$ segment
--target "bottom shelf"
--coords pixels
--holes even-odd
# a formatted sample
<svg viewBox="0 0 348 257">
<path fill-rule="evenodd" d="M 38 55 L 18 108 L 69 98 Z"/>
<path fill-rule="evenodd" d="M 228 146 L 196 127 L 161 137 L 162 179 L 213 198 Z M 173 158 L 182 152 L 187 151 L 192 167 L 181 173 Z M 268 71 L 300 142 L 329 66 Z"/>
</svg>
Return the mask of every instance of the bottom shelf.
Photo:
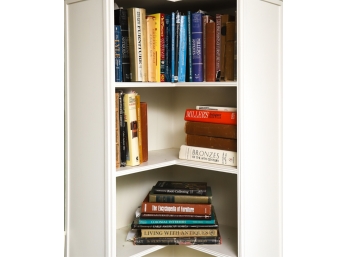
<svg viewBox="0 0 348 257">
<path fill-rule="evenodd" d="M 219 226 L 220 233 L 222 237 L 222 245 L 198 245 L 184 246 L 213 256 L 226 257 L 237 257 L 238 241 L 238 236 L 237 229 L 229 227 L 224 225 Z M 159 245 L 155 246 L 151 245 L 135 245 L 131 242 L 126 241 L 127 235 L 130 229 L 130 225 L 117 230 L 116 233 L 116 256 L 129 257 L 140 257 L 157 251 L 163 248 L 168 247 L 177 247 L 175 246 L 165 246 Z"/>
</svg>

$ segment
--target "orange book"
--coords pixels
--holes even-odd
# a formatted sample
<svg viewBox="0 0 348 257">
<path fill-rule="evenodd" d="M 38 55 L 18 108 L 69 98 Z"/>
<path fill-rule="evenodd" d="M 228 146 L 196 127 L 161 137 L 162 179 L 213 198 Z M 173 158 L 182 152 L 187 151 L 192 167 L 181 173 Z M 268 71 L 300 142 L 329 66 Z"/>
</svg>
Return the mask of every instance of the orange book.
<svg viewBox="0 0 348 257">
<path fill-rule="evenodd" d="M 155 70 L 156 78 L 156 82 L 165 82 L 165 73 L 164 75 L 165 67 L 164 69 L 165 61 L 165 14 L 163 13 L 154 13 L 156 14 L 152 14 L 149 16 L 155 17 L 155 41 L 156 61 Z"/>
<path fill-rule="evenodd" d="M 141 124 L 141 137 L 142 143 L 141 141 L 142 149 L 142 161 L 144 162 L 148 161 L 148 127 L 147 108 L 147 103 L 145 102 L 140 102 L 140 106 Z"/>
<path fill-rule="evenodd" d="M 146 17 L 147 23 L 147 44 L 148 64 L 148 81 L 151 82 L 156 82 L 156 52 L 155 43 L 156 39 L 155 28 L 155 19 L 157 19 L 153 16 L 148 16 Z"/>
<path fill-rule="evenodd" d="M 184 119 L 186 121 L 210 122 L 214 123 L 225 124 L 237 124 L 237 112 L 219 111 L 206 110 L 186 109 Z"/>
</svg>

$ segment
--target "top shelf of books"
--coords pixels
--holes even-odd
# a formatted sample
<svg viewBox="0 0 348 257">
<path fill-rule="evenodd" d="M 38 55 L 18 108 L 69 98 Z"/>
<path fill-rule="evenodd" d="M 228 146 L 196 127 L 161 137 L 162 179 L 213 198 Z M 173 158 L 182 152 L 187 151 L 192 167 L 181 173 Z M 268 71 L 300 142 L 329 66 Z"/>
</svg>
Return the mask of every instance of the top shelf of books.
<svg viewBox="0 0 348 257">
<path fill-rule="evenodd" d="M 132 82 L 122 83 L 116 82 L 115 84 L 115 88 L 135 88 L 140 87 L 144 88 L 149 87 L 157 88 L 176 87 L 237 87 L 237 82 L 235 81 L 233 82 L 186 82 L 178 83 L 164 82 L 160 83 L 152 82 Z"/>
</svg>

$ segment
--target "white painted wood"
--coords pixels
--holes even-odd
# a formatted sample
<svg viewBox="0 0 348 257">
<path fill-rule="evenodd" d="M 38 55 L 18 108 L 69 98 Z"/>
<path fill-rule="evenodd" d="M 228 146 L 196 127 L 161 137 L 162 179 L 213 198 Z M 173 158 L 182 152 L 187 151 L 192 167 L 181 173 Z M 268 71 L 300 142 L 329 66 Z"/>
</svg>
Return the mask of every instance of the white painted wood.
<svg viewBox="0 0 348 257">
<path fill-rule="evenodd" d="M 284 3 L 283 2 L 282 0 L 260 0 L 266 2 L 280 6 Z"/>
<path fill-rule="evenodd" d="M 238 83 L 238 110 L 239 118 L 238 134 L 239 146 L 238 150 L 240 158 L 239 163 L 239 207 L 239 218 L 240 222 L 239 239 L 239 254 L 244 257 L 255 256 L 261 257 L 282 256 L 282 239 L 281 188 L 282 160 L 281 151 L 282 109 L 281 96 L 282 90 L 281 73 L 282 61 L 281 57 L 282 53 L 281 43 L 282 33 L 282 7 L 256 0 L 239 0 L 238 11 L 239 48 L 238 54 L 239 58 Z"/>
</svg>

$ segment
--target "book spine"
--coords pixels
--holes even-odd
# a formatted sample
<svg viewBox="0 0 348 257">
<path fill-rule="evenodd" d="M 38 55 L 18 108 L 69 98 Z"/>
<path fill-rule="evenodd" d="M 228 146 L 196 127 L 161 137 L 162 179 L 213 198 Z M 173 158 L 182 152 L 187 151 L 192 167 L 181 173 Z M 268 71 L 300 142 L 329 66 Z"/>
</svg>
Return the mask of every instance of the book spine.
<svg viewBox="0 0 348 257">
<path fill-rule="evenodd" d="M 202 17 L 203 35 L 203 47 L 202 51 L 203 59 L 203 80 L 206 81 L 206 24 L 210 22 L 211 16 L 209 15 L 204 15 L 204 13 Z"/>
<path fill-rule="evenodd" d="M 149 238 L 135 237 L 133 241 L 134 246 L 135 245 L 214 245 L 221 244 L 221 237 L 200 237 L 202 238 L 197 237 L 177 238 Z"/>
<path fill-rule="evenodd" d="M 176 16 L 175 12 L 172 12 L 171 15 L 171 35 L 171 47 L 170 45 L 171 51 L 170 50 L 171 56 L 171 82 L 174 82 L 175 71 L 175 67 L 176 49 L 176 28 Z"/>
<path fill-rule="evenodd" d="M 165 65 L 164 63 L 165 69 L 165 73 L 164 71 L 165 77 L 165 82 L 171 82 L 171 14 L 165 14 Z"/>
<path fill-rule="evenodd" d="M 181 189 L 157 188 L 153 188 L 153 192 L 157 194 L 173 194 L 190 195 L 205 195 L 205 191 L 196 189 L 198 190 Z"/>
<path fill-rule="evenodd" d="M 117 92 L 115 92 L 115 119 L 116 141 L 116 169 L 121 167 L 120 166 L 121 161 L 120 158 L 120 132 L 119 115 L 119 93 Z"/>
<path fill-rule="evenodd" d="M 197 105 L 196 108 L 198 110 L 209 110 L 224 111 L 237 112 L 237 108 L 235 107 L 231 107 L 215 106 L 199 105 Z"/>
<path fill-rule="evenodd" d="M 172 224 L 176 225 L 181 224 L 198 224 L 202 225 L 207 224 L 215 224 L 215 219 L 205 220 L 198 220 L 194 219 L 190 220 L 182 219 L 139 219 L 139 224 Z"/>
<path fill-rule="evenodd" d="M 234 38 L 235 22 L 227 22 L 226 25 L 226 35 L 225 56 L 225 71 L 224 73 L 225 81 L 233 81 L 234 79 L 235 61 L 236 63 L 235 57 L 236 59 L 235 51 L 235 47 L 234 42 L 235 42 Z"/>
<path fill-rule="evenodd" d="M 206 204 L 211 204 L 212 202 L 212 194 L 210 193 L 206 193 L 208 194 L 204 196 L 198 195 L 187 195 L 167 194 L 160 194 L 152 192 L 150 192 L 149 195 L 149 202 L 166 203 L 185 203 Z M 206 188 L 208 189 L 207 191 L 211 192 L 211 188 L 210 187 Z"/>
<path fill-rule="evenodd" d="M 202 13 L 197 13 L 197 12 L 192 14 L 192 62 L 193 82 L 201 82 L 204 80 L 203 67 L 203 26 Z"/>
<path fill-rule="evenodd" d="M 222 15 L 221 16 L 221 45 L 220 56 L 221 54 L 220 63 L 220 67 L 221 73 L 220 80 L 223 81 L 225 80 L 225 72 L 226 54 L 226 23 L 230 21 L 233 18 L 228 14 L 224 14 Z M 229 58 L 231 58 L 231 56 L 226 57 Z"/>
<path fill-rule="evenodd" d="M 206 24 L 206 55 L 205 53 L 206 60 L 205 65 L 206 63 L 206 70 L 205 68 L 206 76 L 206 81 L 209 82 L 215 82 L 216 80 L 215 68 L 216 60 L 216 56 L 215 58 L 216 53 L 215 48 L 216 48 L 215 41 L 215 30 L 216 32 L 215 22 L 210 22 Z"/>
<path fill-rule="evenodd" d="M 122 61 L 121 42 L 122 38 L 121 31 L 121 26 L 119 25 L 114 25 L 115 32 L 114 37 L 114 44 L 115 50 L 114 48 L 115 54 L 115 82 L 122 82 Z"/>
<path fill-rule="evenodd" d="M 218 230 L 216 229 L 141 229 L 141 237 L 149 238 L 150 237 L 198 237 L 217 236 L 218 234 Z"/>
<path fill-rule="evenodd" d="M 221 14 L 216 14 L 216 18 L 215 25 L 216 26 L 215 33 L 215 81 L 220 81 L 221 67 L 220 68 L 221 58 Z"/>
<path fill-rule="evenodd" d="M 197 161 L 209 163 L 220 164 L 228 166 L 237 166 L 237 152 L 220 150 L 208 148 L 196 147 L 192 146 L 182 145 L 180 148 L 179 155 L 179 159 Z"/>
<path fill-rule="evenodd" d="M 138 93 L 135 97 L 136 101 L 137 122 L 138 128 L 138 139 L 139 163 L 140 165 L 143 161 L 143 155 L 142 148 L 143 150 L 142 141 L 142 124 L 141 113 L 140 100 L 140 96 Z"/>
<path fill-rule="evenodd" d="M 181 14 L 177 10 L 175 18 L 176 23 L 175 30 L 175 53 L 174 70 L 174 82 L 178 82 L 178 74 L 179 56 L 179 48 L 180 36 L 180 32 Z"/>
<path fill-rule="evenodd" d="M 237 141 L 236 139 L 222 138 L 207 136 L 198 135 L 186 134 L 186 145 L 191 146 L 202 147 L 215 149 L 238 152 L 237 151 Z"/>
<path fill-rule="evenodd" d="M 164 13 L 160 13 L 160 82 L 165 82 L 165 15 Z"/>
<path fill-rule="evenodd" d="M 146 201 L 142 203 L 141 208 L 141 212 L 146 213 L 165 213 L 186 214 L 188 213 L 193 214 L 202 214 L 211 215 L 212 208 L 211 204 L 197 204 L 189 203 L 191 204 L 173 203 L 155 203 Z"/>
<path fill-rule="evenodd" d="M 205 229 L 211 228 L 209 229 L 218 228 L 218 224 L 135 224 L 134 221 L 131 225 L 131 229 L 189 229 L 189 228 L 194 229 L 207 228 Z"/>
<path fill-rule="evenodd" d="M 235 11 L 235 16 L 234 37 L 234 80 L 237 81 L 237 11 Z"/>
<path fill-rule="evenodd" d="M 129 41 L 128 20 L 128 13 L 127 9 L 115 9 L 114 12 L 115 25 L 121 25 L 122 41 L 121 39 L 122 57 L 122 81 L 125 82 L 129 82 L 131 81 L 130 74 L 130 62 L 129 45 Z"/>
<path fill-rule="evenodd" d="M 185 124 L 185 133 L 187 134 L 214 137 L 232 139 L 237 139 L 237 125 L 223 124 L 204 122 L 193 122 L 187 121 Z"/>
<path fill-rule="evenodd" d="M 191 11 L 187 11 L 187 76 L 186 80 L 189 82 L 193 82 L 193 69 L 192 64 L 193 66 L 192 59 L 192 16 Z"/>
<path fill-rule="evenodd" d="M 142 154 L 143 162 L 147 162 L 148 160 L 148 127 L 147 108 L 147 103 L 145 102 L 140 102 L 140 107 L 141 125 L 141 136 Z"/>
<path fill-rule="evenodd" d="M 119 112 L 120 132 L 120 167 L 124 167 L 126 166 L 127 154 L 127 143 L 126 128 L 125 119 L 124 98 L 124 94 L 123 92 L 119 92 Z"/>
<path fill-rule="evenodd" d="M 140 8 L 140 14 L 141 34 L 141 47 L 140 45 L 141 51 L 141 58 L 143 74 L 142 81 L 144 82 L 148 82 L 148 67 L 147 48 L 147 35 L 146 16 L 146 10 L 142 8 Z"/>
<path fill-rule="evenodd" d="M 186 80 L 186 70 L 187 42 L 187 17 L 186 15 L 182 15 L 181 17 L 180 26 L 180 32 L 179 51 L 179 58 L 178 77 L 178 82 L 185 82 Z"/>
<path fill-rule="evenodd" d="M 140 218 L 145 219 L 187 219 L 191 220 L 195 219 L 200 220 L 209 220 L 213 217 L 210 215 L 203 215 L 185 214 L 165 214 L 159 213 L 161 214 L 155 213 L 141 213 Z"/>
<path fill-rule="evenodd" d="M 209 122 L 223 124 L 233 124 L 233 125 L 237 124 L 237 112 L 218 111 L 206 110 L 186 109 L 184 119 L 186 121 L 190 121 Z"/>
<path fill-rule="evenodd" d="M 156 41 L 155 34 L 155 17 L 153 16 L 148 16 L 146 17 L 147 23 L 147 43 L 148 63 L 148 81 L 151 82 L 156 82 L 156 74 L 155 70 L 156 62 L 156 56 L 155 39 Z"/>
<path fill-rule="evenodd" d="M 138 135 L 138 129 L 136 109 L 136 100 L 135 93 L 128 93 L 130 94 L 125 94 L 124 98 L 125 114 L 125 120 L 127 132 L 128 143 L 128 147 L 127 166 L 134 166 L 139 165 L 139 158 Z"/>
</svg>

